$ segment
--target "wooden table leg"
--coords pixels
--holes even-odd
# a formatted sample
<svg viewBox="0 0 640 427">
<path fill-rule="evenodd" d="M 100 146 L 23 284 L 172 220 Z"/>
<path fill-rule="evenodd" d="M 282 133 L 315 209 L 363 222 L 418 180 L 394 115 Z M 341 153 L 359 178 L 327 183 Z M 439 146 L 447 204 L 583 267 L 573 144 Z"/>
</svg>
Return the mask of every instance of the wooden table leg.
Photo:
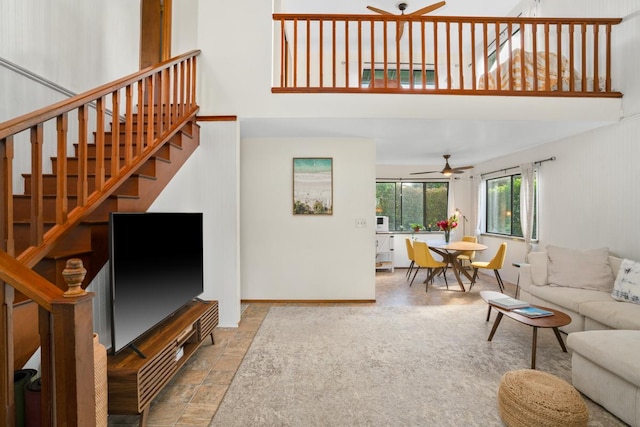
<svg viewBox="0 0 640 427">
<path fill-rule="evenodd" d="M 538 327 L 534 326 L 533 327 L 533 332 L 532 347 L 531 351 L 532 351 L 531 365 L 531 369 L 535 369 L 536 359 L 537 339 L 537 333 Z"/>
<path fill-rule="evenodd" d="M 460 276 L 459 269 L 459 265 L 457 261 L 454 257 L 450 256 L 449 257 L 449 262 L 452 266 L 454 273 L 462 292 L 466 292 L 464 285 Z"/>
<path fill-rule="evenodd" d="M 472 276 L 467 272 L 464 268 L 462 264 L 462 262 L 460 262 L 460 269 L 464 275 L 468 278 L 471 283 L 473 280 Z"/>
<path fill-rule="evenodd" d="M 503 313 L 499 311 L 494 322 L 492 329 L 488 338 L 488 341 L 491 341 L 494 335 L 503 316 Z"/>
<path fill-rule="evenodd" d="M 563 341 L 560 333 L 557 327 L 554 327 L 553 330 L 560 345 L 562 349 L 562 351 L 566 353 L 567 351 L 567 349 Z"/>
</svg>

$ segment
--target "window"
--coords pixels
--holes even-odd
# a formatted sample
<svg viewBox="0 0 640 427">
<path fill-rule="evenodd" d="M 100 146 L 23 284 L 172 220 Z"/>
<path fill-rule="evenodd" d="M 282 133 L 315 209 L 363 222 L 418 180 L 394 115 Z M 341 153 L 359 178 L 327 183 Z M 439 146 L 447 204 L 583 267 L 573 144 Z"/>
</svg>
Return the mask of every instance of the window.
<svg viewBox="0 0 640 427">
<path fill-rule="evenodd" d="M 400 69 L 400 83 L 402 88 L 411 88 L 411 83 L 410 79 L 411 73 L 409 69 Z M 422 70 L 420 66 L 416 66 L 412 71 L 413 77 L 413 88 L 422 88 Z M 435 71 L 431 69 L 425 69 L 426 81 L 426 88 L 435 88 Z M 371 82 L 371 69 L 364 69 L 362 75 L 362 87 L 369 87 Z M 387 81 L 397 81 L 397 73 L 396 69 L 387 68 Z M 374 80 L 384 80 L 384 69 L 375 69 Z"/>
<path fill-rule="evenodd" d="M 520 194 L 521 174 L 513 175 L 486 180 L 486 233 L 500 234 L 517 237 L 523 237 L 523 234 L 520 221 Z M 534 199 L 533 232 L 532 237 L 537 239 L 537 180 L 534 175 Z"/>
<path fill-rule="evenodd" d="M 407 231 L 412 229 L 411 224 L 420 224 L 428 230 L 437 231 L 436 222 L 447 218 L 448 194 L 448 182 L 377 182 L 376 187 L 376 195 L 377 199 L 376 214 L 389 217 L 389 231 Z"/>
</svg>

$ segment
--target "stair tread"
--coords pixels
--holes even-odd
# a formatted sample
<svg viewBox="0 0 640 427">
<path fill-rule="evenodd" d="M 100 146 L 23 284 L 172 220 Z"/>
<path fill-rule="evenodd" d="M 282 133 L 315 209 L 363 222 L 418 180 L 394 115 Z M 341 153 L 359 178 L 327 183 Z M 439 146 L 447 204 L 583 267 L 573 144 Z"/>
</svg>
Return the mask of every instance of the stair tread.
<svg viewBox="0 0 640 427">
<path fill-rule="evenodd" d="M 149 158 L 153 159 L 154 158 L 162 160 L 169 160 L 157 155 L 154 155 Z M 94 156 L 89 156 L 88 155 L 87 160 L 97 160 L 98 158 Z M 68 160 L 78 160 L 78 157 L 67 157 Z M 52 160 L 56 160 L 59 158 L 56 156 L 51 156 L 50 159 Z M 173 146 L 177 148 L 182 149 L 182 147 L 178 145 L 174 144 L 172 144 Z M 120 161 L 124 159 L 124 157 L 120 157 Z M 111 160 L 111 158 L 105 158 L 105 160 Z"/>
<path fill-rule="evenodd" d="M 136 173 L 129 176 L 132 177 L 139 177 L 139 178 L 155 180 L 158 178 L 152 175 Z M 80 174 L 67 173 L 66 177 L 78 177 L 79 175 Z M 46 177 L 57 177 L 57 174 L 44 174 L 41 176 Z M 32 176 L 31 174 L 23 173 L 22 176 L 26 178 Z M 97 175 L 94 173 L 88 173 L 87 176 L 90 177 L 94 177 Z M 107 174 L 106 176 L 105 174 L 105 179 L 107 179 L 111 177 L 111 175 Z"/>
<path fill-rule="evenodd" d="M 114 199 L 118 198 L 123 199 L 133 199 L 140 198 L 140 196 L 124 195 L 118 195 L 112 194 L 107 197 L 107 199 Z M 12 196 L 15 198 L 21 198 L 30 199 L 32 195 L 26 194 L 16 194 Z M 58 196 L 55 194 L 43 194 L 43 198 L 55 198 Z M 78 196 L 74 194 L 70 194 L 66 196 L 69 198 L 73 198 L 74 200 Z"/>
</svg>

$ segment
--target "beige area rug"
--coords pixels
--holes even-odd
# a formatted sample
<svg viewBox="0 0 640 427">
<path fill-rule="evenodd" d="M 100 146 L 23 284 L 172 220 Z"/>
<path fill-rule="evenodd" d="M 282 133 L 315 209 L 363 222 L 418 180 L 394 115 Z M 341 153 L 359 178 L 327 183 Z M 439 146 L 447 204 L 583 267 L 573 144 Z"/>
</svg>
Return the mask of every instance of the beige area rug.
<svg viewBox="0 0 640 427">
<path fill-rule="evenodd" d="M 497 407 L 497 391 L 501 377 L 506 371 L 530 367 L 532 329 L 507 318 L 503 319 L 492 342 L 486 341 L 495 315 L 486 323 L 486 304 L 451 306 L 397 307 L 347 306 L 315 307 L 276 306 L 271 309 L 258 332 L 212 422 L 214 426 L 502 426 Z M 551 330 L 541 329 L 538 335 L 537 368 L 570 381 L 570 353 L 563 353 Z M 589 400 L 590 426 L 617 426 L 625 425 Z"/>
</svg>

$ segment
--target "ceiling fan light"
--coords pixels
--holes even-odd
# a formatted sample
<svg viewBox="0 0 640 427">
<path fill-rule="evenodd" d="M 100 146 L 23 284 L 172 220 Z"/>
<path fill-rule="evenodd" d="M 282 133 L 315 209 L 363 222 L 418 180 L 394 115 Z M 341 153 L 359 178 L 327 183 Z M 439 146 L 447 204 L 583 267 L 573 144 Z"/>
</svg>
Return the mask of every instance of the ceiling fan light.
<svg viewBox="0 0 640 427">
<path fill-rule="evenodd" d="M 445 176 L 449 176 L 453 173 L 450 171 L 444 171 L 441 173 Z"/>
</svg>

